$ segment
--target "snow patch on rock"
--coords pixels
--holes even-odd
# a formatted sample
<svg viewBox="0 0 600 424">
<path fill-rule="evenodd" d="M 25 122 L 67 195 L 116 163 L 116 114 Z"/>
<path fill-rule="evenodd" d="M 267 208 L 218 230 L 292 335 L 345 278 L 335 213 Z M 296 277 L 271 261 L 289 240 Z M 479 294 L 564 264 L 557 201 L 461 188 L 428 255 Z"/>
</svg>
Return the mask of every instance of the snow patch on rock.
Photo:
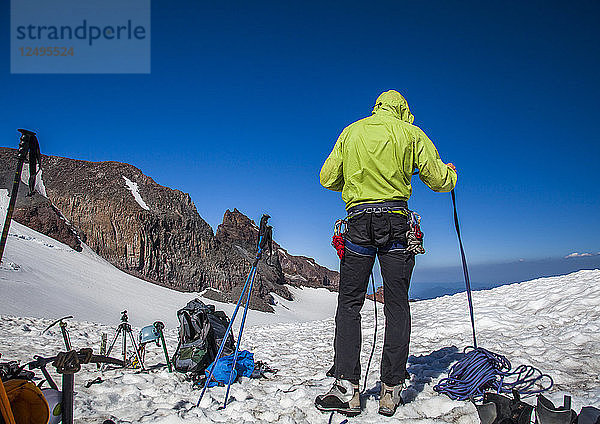
<svg viewBox="0 0 600 424">
<path fill-rule="evenodd" d="M 42 178 L 42 174 L 43 170 L 39 169 L 38 173 L 36 175 L 36 179 L 34 189 L 36 192 L 47 198 L 46 189 Z M 22 167 L 21 178 L 21 182 L 28 186 L 30 174 L 29 169 L 29 163 L 24 163 Z"/>
<path fill-rule="evenodd" d="M 150 210 L 149 206 L 146 203 L 141 196 L 139 192 L 138 184 L 128 179 L 127 177 L 123 176 L 126 185 L 128 189 L 132 194 L 137 203 L 144 209 L 146 210 Z"/>
</svg>

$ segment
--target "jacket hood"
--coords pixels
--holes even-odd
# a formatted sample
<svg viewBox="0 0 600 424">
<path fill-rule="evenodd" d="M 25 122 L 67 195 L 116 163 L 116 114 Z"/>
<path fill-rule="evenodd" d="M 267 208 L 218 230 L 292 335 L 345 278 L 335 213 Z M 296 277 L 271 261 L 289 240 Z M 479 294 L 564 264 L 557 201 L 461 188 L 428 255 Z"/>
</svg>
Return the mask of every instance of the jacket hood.
<svg viewBox="0 0 600 424">
<path fill-rule="evenodd" d="M 372 113 L 374 114 L 381 110 L 387 111 L 391 113 L 399 119 L 410 124 L 414 123 L 414 117 L 411 113 L 407 102 L 403 96 L 396 90 L 389 90 L 379 95 L 377 99 Z"/>
</svg>

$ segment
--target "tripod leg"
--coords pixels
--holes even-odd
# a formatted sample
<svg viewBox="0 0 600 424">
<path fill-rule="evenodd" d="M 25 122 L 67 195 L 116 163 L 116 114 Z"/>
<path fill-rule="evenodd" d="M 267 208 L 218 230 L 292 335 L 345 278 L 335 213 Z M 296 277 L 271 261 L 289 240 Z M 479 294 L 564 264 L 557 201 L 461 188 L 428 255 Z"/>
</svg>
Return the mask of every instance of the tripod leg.
<svg viewBox="0 0 600 424">
<path fill-rule="evenodd" d="M 139 350 L 131 329 L 130 328 L 127 332 L 130 337 L 133 346 L 134 346 L 136 356 L 143 371 L 146 371 L 143 361 L 142 357 Z"/>
<path fill-rule="evenodd" d="M 106 353 L 106 356 L 110 356 L 110 355 L 115 344 L 119 335 L 121 328 L 119 327 L 116 331 L 112 341 L 111 342 L 110 346 Z M 106 364 L 103 364 L 101 368 L 101 370 L 104 370 L 106 366 Z"/>
<path fill-rule="evenodd" d="M 246 303 L 244 308 L 244 312 L 241 323 L 238 338 L 235 349 L 233 361 L 226 392 L 223 408 L 227 407 L 227 403 L 235 369 L 239 352 L 239 348 L 242 337 L 245 322 L 249 306 L 252 289 L 256 273 L 256 267 L 252 275 L 252 276 L 249 288 L 247 294 Z"/>
<path fill-rule="evenodd" d="M 122 351 L 123 361 L 125 365 L 126 369 L 127 367 L 127 341 L 126 334 L 127 330 L 126 329 L 122 329 Z"/>
</svg>

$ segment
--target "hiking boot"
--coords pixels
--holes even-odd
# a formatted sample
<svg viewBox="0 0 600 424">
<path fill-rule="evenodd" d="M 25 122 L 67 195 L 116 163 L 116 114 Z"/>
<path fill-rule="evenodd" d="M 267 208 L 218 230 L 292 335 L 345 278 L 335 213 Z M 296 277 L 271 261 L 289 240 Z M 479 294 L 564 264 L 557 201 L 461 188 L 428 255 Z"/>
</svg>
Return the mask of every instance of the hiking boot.
<svg viewBox="0 0 600 424">
<path fill-rule="evenodd" d="M 340 379 L 336 379 L 331 389 L 325 394 L 317 396 L 315 400 L 315 404 L 316 408 L 323 412 L 329 412 L 334 411 L 351 417 L 360 414 L 360 394 L 358 384 L 354 384 L 347 380 Z"/>
<path fill-rule="evenodd" d="M 404 402 L 400 394 L 403 388 L 403 384 L 393 386 L 389 386 L 382 382 L 381 387 L 381 391 L 379 403 L 379 414 L 386 416 L 393 416 L 396 410 L 399 405 L 404 405 Z"/>
<path fill-rule="evenodd" d="M 560 407 L 556 407 L 551 401 L 540 394 L 537 399 L 537 403 L 535 411 L 536 423 L 541 424 L 571 424 L 576 422 L 577 418 L 577 414 L 571 408 L 571 397 L 567 395 L 564 396 L 564 404 Z"/>
</svg>

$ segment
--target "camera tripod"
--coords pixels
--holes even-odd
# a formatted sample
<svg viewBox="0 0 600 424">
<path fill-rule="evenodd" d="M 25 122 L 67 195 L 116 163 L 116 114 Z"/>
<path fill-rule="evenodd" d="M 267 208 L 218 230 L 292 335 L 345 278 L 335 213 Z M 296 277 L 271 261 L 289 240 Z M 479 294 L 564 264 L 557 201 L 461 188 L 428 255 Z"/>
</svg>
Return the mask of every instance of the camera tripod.
<svg viewBox="0 0 600 424">
<path fill-rule="evenodd" d="M 127 367 L 127 337 L 128 335 L 134 347 L 135 355 L 142 370 L 146 371 L 140 351 L 133 335 L 133 332 L 131 326 L 128 322 L 127 310 L 121 312 L 121 323 L 118 327 L 115 333 L 114 337 L 106 354 L 106 356 L 110 356 L 110 354 L 120 334 L 122 337 L 122 347 L 123 367 Z"/>
</svg>

